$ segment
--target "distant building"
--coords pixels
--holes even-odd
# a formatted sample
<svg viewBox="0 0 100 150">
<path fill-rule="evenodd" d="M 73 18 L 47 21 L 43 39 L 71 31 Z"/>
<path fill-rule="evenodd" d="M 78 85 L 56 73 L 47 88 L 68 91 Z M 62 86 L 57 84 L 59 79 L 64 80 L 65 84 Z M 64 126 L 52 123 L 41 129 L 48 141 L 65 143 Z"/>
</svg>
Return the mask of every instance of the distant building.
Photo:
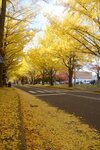
<svg viewBox="0 0 100 150">
<path fill-rule="evenodd" d="M 93 74 L 92 76 L 92 72 L 80 71 L 78 72 L 74 72 L 73 77 L 73 81 L 71 81 L 75 84 L 76 83 L 83 84 L 81 83 L 86 84 L 87 84 L 91 82 L 93 80 L 95 80 Z M 68 81 L 69 80 L 68 73 L 62 69 L 63 70 L 58 71 L 56 74 L 56 80 L 60 82 L 63 81 L 64 83 Z"/>
<path fill-rule="evenodd" d="M 80 82 L 84 83 L 87 83 L 93 80 L 93 77 L 92 72 L 85 72 L 82 71 L 74 73 L 73 82 L 75 81 L 77 84 L 77 82 L 82 83 Z"/>
</svg>

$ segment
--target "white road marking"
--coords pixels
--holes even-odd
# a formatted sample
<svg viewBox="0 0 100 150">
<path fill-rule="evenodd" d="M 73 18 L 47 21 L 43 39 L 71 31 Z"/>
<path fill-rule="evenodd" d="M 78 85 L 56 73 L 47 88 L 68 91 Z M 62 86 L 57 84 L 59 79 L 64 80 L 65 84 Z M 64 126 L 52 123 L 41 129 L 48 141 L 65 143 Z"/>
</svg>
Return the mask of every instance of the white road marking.
<svg viewBox="0 0 100 150">
<path fill-rule="evenodd" d="M 44 94 L 34 95 L 37 96 L 48 96 L 51 95 L 49 96 L 54 95 L 65 95 L 67 93 L 58 93 L 60 94 L 56 93 L 52 93 L 54 94 Z"/>
<path fill-rule="evenodd" d="M 45 91 L 38 90 L 35 92 L 44 93 L 45 93 Z"/>
<path fill-rule="evenodd" d="M 100 98 L 90 97 L 89 96 L 75 95 L 71 93 L 71 94 L 67 93 L 68 91 L 66 91 L 66 93 L 63 93 L 63 92 L 62 93 L 57 93 L 57 92 L 61 92 L 61 91 L 50 91 L 50 90 L 43 90 L 42 92 L 41 90 L 37 90 L 37 91 L 29 91 L 30 93 L 34 94 L 36 93 L 39 92 L 40 93 L 50 92 L 48 94 L 38 94 L 36 96 L 49 96 L 49 95 L 65 95 L 65 94 L 70 96 L 80 97 L 81 98 L 82 97 L 82 98 L 93 99 L 93 100 L 97 100 L 100 101 Z M 55 92 L 55 93 L 51 93 L 51 92 Z M 50 94 L 51 93 L 51 94 Z"/>
<path fill-rule="evenodd" d="M 62 92 L 60 91 L 54 91 L 57 93 Z M 66 91 L 61 91 L 64 92 Z"/>
<path fill-rule="evenodd" d="M 54 91 L 48 90 L 43 90 L 43 91 L 51 93 L 52 92 Z"/>
<path fill-rule="evenodd" d="M 70 94 L 66 93 L 66 95 L 78 97 L 86 98 L 96 100 L 100 101 L 100 98 L 91 97 L 87 96 L 78 95 Z"/>
<path fill-rule="evenodd" d="M 28 91 L 31 93 L 35 94 L 37 92 L 33 91 Z"/>
</svg>

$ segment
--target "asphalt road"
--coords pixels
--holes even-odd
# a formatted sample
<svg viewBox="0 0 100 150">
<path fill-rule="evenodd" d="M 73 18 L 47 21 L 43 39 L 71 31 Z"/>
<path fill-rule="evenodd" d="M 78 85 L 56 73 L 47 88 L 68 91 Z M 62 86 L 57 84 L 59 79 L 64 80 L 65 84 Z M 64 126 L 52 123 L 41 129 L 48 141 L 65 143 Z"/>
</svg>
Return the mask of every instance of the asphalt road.
<svg viewBox="0 0 100 150">
<path fill-rule="evenodd" d="M 52 107 L 57 107 L 59 109 L 63 110 L 68 113 L 73 114 L 80 118 L 81 121 L 90 125 L 90 127 L 92 127 L 100 131 L 100 94 L 90 93 L 77 91 L 73 91 L 61 89 L 56 89 L 44 87 L 43 88 L 41 87 L 23 86 L 16 86 L 19 88 L 35 96 L 48 103 L 48 104 L 54 106 Z"/>
</svg>

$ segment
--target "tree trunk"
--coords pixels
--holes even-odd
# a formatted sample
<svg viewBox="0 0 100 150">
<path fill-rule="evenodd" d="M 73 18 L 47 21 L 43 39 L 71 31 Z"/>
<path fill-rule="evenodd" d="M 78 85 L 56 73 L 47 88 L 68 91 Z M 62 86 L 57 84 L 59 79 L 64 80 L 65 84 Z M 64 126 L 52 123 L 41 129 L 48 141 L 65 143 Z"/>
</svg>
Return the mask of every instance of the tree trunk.
<svg viewBox="0 0 100 150">
<path fill-rule="evenodd" d="M 31 78 L 31 84 L 34 84 L 34 79 L 32 75 Z"/>
<path fill-rule="evenodd" d="M 4 64 L 0 63 L 0 87 L 4 86 L 3 85 L 3 65 Z"/>
<path fill-rule="evenodd" d="M 6 85 L 7 83 L 7 74 L 5 66 L 3 66 L 3 85 Z"/>
<path fill-rule="evenodd" d="M 100 70 L 98 70 L 97 73 L 97 84 L 100 85 Z"/>
<path fill-rule="evenodd" d="M 6 9 L 6 0 L 2 0 L 2 4 L 0 18 L 0 56 L 3 57 L 3 42 L 4 28 L 5 19 Z M 4 86 L 3 85 L 3 63 L 1 63 L 0 66 L 0 87 Z"/>
<path fill-rule="evenodd" d="M 42 77 L 42 85 L 44 85 L 44 77 Z"/>
<path fill-rule="evenodd" d="M 72 87 L 73 86 L 72 82 L 73 72 L 69 67 L 69 87 Z"/>
<path fill-rule="evenodd" d="M 44 84 L 45 72 L 43 70 L 42 75 L 42 85 L 44 85 Z"/>
<path fill-rule="evenodd" d="M 53 69 L 51 69 L 50 72 L 50 85 L 53 86 L 54 85 L 53 74 Z"/>
</svg>

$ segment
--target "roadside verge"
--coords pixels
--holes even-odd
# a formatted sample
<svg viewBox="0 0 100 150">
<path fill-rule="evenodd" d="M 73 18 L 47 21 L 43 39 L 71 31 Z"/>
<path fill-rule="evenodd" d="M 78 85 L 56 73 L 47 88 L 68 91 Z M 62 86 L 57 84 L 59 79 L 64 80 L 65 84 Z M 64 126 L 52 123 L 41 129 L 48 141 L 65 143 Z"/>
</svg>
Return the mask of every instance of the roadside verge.
<svg viewBox="0 0 100 150">
<path fill-rule="evenodd" d="M 60 110 L 57 108 L 51 106 L 39 99 L 29 94 L 18 89 L 11 88 L 11 89 L 5 88 L 7 89 L 0 89 L 0 106 L 2 111 L 0 113 L 0 123 L 1 133 L 0 138 L 1 142 L 0 147 L 1 150 L 11 149 L 16 150 L 20 150 L 16 147 L 20 144 L 18 143 L 23 141 L 18 140 L 19 136 L 19 134 L 23 134 L 19 128 L 20 122 L 20 121 L 23 121 L 23 125 L 25 137 L 26 147 L 27 150 L 50 150 L 48 149 L 55 150 L 81 150 L 79 149 L 86 150 L 91 149 L 100 150 L 100 134 L 94 129 L 89 128 L 89 126 L 80 122 L 80 120 L 73 115 L 65 113 L 65 112 Z M 22 118 L 22 120 L 19 117 L 18 106 L 19 108 L 18 96 L 20 100 L 20 106 Z M 6 133 L 5 131 L 6 128 Z M 10 149 L 9 147 L 10 144 Z"/>
</svg>

